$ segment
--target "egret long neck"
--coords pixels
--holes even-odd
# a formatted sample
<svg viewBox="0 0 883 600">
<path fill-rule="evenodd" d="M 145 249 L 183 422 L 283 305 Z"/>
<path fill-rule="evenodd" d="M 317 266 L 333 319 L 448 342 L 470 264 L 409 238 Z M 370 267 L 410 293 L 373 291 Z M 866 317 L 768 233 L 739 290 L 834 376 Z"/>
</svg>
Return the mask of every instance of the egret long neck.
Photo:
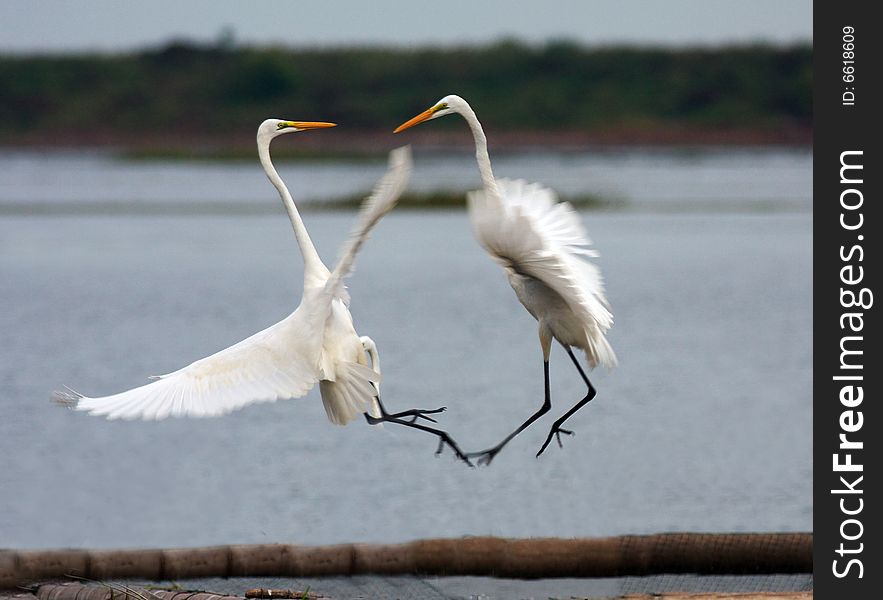
<svg viewBox="0 0 883 600">
<path fill-rule="evenodd" d="M 304 260 L 305 270 L 304 274 L 305 282 L 312 276 L 318 276 L 327 278 L 329 271 L 321 260 L 312 242 L 305 225 L 293 200 L 286 186 L 276 170 L 271 160 L 269 148 L 269 140 L 265 141 L 261 140 L 258 145 L 260 161 L 268 178 L 278 191 L 291 221 L 295 236 Z"/>
<path fill-rule="evenodd" d="M 467 105 L 461 112 L 461 114 L 468 124 L 474 137 L 476 158 L 483 185 L 487 193 L 498 197 L 498 192 L 495 179 L 493 173 L 487 146 L 487 140 L 482 127 L 474 111 Z"/>
</svg>

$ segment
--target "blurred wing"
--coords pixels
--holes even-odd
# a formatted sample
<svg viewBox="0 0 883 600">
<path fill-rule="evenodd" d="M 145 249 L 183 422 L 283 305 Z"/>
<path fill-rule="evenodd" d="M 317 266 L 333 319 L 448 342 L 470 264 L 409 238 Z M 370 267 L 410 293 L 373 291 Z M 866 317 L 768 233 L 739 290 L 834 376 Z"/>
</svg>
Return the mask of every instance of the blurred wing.
<svg viewBox="0 0 883 600">
<path fill-rule="evenodd" d="M 521 180 L 500 179 L 496 182 L 500 197 L 490 197 L 482 190 L 468 193 L 470 215 L 477 239 L 496 261 L 506 268 L 541 281 L 558 293 L 587 326 L 592 335 L 605 332 L 612 326 L 613 318 L 607 304 L 600 270 L 587 259 L 598 256 L 594 250 L 578 214 L 568 202 L 559 202 L 554 192 L 538 184 L 528 184 Z M 613 357 L 599 362 L 615 362 Z"/>
<path fill-rule="evenodd" d="M 325 286 L 326 292 L 334 297 L 341 297 L 345 293 L 342 282 L 352 271 L 355 258 L 372 230 L 386 214 L 394 208 L 409 181 L 412 165 L 412 160 L 409 146 L 403 146 L 390 152 L 388 171 L 375 187 L 371 195 L 363 202 L 356 225 L 351 234 L 348 242 L 344 247 L 336 266 Z"/>
<path fill-rule="evenodd" d="M 74 393 L 56 392 L 56 399 L 77 409 L 112 419 L 161 419 L 171 416 L 201 417 L 222 415 L 251 404 L 304 396 L 318 380 L 317 358 L 297 341 L 313 334 L 301 314 L 297 311 L 286 319 L 230 347 L 140 387 L 109 396 L 93 398 Z"/>
</svg>

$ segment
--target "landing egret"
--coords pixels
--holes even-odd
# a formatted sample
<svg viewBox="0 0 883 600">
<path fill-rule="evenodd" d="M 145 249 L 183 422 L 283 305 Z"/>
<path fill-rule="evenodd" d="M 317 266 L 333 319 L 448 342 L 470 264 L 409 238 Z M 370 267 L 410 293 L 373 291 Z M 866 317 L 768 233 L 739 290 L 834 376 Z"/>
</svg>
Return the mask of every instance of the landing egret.
<svg viewBox="0 0 883 600">
<path fill-rule="evenodd" d="M 507 443 L 551 408 L 549 370 L 551 343 L 554 338 L 564 347 L 588 389 L 587 395 L 555 422 L 537 455 L 541 455 L 554 436 L 561 447 L 561 434 L 574 434 L 560 426 L 595 396 L 596 391 L 571 348 L 581 348 L 591 369 L 601 364 L 609 368 L 616 364 L 616 356 L 605 336 L 614 321 L 606 301 L 600 270 L 586 259 L 596 256 L 579 216 L 569 203 L 559 202 L 555 192 L 538 184 L 528 184 L 522 180 L 494 179 L 485 134 L 471 106 L 459 96 L 448 95 L 426 110 L 396 128 L 397 133 L 423 122 L 454 113 L 460 114 L 468 124 L 474 137 L 476 157 L 484 189 L 467 194 L 471 222 L 477 239 L 494 260 L 503 267 L 509 282 L 521 303 L 538 322 L 543 358 L 545 396 L 543 406 L 496 446 L 468 455 L 480 457 L 479 464 L 489 464 Z"/>
<path fill-rule="evenodd" d="M 395 205 L 409 178 L 412 165 L 409 147 L 403 147 L 391 152 L 389 169 L 362 207 L 359 218 L 334 270 L 330 272 L 318 255 L 292 197 L 270 160 L 270 144 L 273 139 L 284 134 L 336 126 L 332 123 L 267 119 L 257 130 L 258 153 L 266 175 L 278 191 L 289 216 L 304 262 L 303 296 L 299 305 L 288 317 L 236 344 L 140 387 L 105 397 L 87 397 L 72 391 L 56 393 L 56 399 L 79 410 L 113 419 L 162 419 L 169 416 L 218 416 L 255 403 L 302 397 L 318 382 L 327 417 L 333 424 L 345 425 L 363 413 L 370 424 L 390 422 L 430 432 L 440 438 L 437 454 L 447 443 L 459 458 L 469 463 L 468 459 L 446 432 L 414 422 L 420 418 L 435 422 L 429 415 L 446 409 L 411 410 L 393 414 L 387 413 L 379 398 L 380 366 L 376 346 L 371 339 L 357 335 L 348 306 L 350 298 L 342 281 L 352 270 L 355 257 L 373 228 Z"/>
</svg>

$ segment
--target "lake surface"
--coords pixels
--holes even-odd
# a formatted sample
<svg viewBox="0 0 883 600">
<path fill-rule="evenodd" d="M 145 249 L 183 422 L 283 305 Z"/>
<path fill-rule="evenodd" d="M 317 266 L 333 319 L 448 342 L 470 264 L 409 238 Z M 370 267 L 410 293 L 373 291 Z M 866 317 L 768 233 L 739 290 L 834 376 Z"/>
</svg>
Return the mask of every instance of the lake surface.
<svg viewBox="0 0 883 600">
<path fill-rule="evenodd" d="M 778 208 L 810 210 L 812 154 L 806 149 L 684 149 L 607 149 L 590 152 L 539 152 L 504 153 L 494 157 L 495 175 L 544 182 L 564 196 L 590 195 L 638 208 Z M 257 160 L 220 162 L 150 161 L 121 161 L 112 154 L 86 151 L 22 152 L 0 150 L 0 208 L 33 204 L 64 206 L 88 204 L 135 206 L 228 203 L 262 207 L 279 204 L 274 189 L 269 185 Z M 383 161 L 301 161 L 280 163 L 277 168 L 290 187 L 296 200 L 306 203 L 331 200 L 368 192 L 384 171 Z M 481 186 L 472 152 L 452 154 L 415 150 L 415 168 L 409 189 L 417 192 L 469 190 Z"/>
<path fill-rule="evenodd" d="M 316 389 L 302 399 L 257 406 L 217 419 L 113 423 L 54 406 L 48 394 L 65 384 L 93 396 L 127 389 L 242 339 L 290 313 L 300 298 L 302 264 L 285 216 L 0 215 L 0 547 L 133 547 L 275 542 L 299 543 L 394 542 L 435 536 L 595 536 L 672 531 L 799 531 L 812 529 L 811 276 L 811 156 L 806 152 L 707 154 L 645 152 L 563 157 L 546 163 L 513 154 L 496 162 L 500 175 L 521 173 L 565 189 L 600 169 L 636 210 L 582 213 L 598 250 L 616 322 L 609 336 L 622 364 L 615 370 L 591 375 L 599 396 L 568 422 L 578 435 L 534 458 L 552 422 L 585 394 L 580 379 L 560 347 L 551 356 L 553 411 L 517 437 L 489 468 L 469 469 L 448 454 L 435 458 L 435 438 L 393 426 L 333 426 L 327 421 Z M 403 211 L 388 215 L 365 247 L 349 285 L 357 330 L 377 341 L 383 360 L 385 403 L 392 408 L 448 406 L 440 422 L 469 450 L 490 446 L 519 424 L 542 403 L 542 361 L 534 321 L 519 304 L 501 272 L 474 242 L 465 212 Z M 208 201 L 222 193 L 235 201 L 279 202 L 255 165 L 120 163 L 104 156 L 6 154 L 0 155 L 0 203 L 34 199 L 52 203 L 131 200 Z M 333 197 L 371 186 L 383 164 L 311 165 L 327 182 L 302 197 Z M 354 213 L 307 213 L 306 223 L 322 256 L 331 263 L 353 220 Z M 466 158 L 419 156 L 413 186 L 434 189 L 446 170 L 470 173 Z M 721 199 L 751 205 L 759 199 L 788 210 L 703 210 Z M 670 212 L 645 209 L 667 199 L 689 198 L 692 209 Z M 280 170 L 296 189 L 299 170 L 290 163 Z M 630 174 L 663 188 L 638 190 Z M 126 196 L 124 181 L 138 181 L 138 196 Z M 119 169 L 116 188 L 98 184 Z M 229 181 L 243 177 L 241 192 Z M 217 193 L 200 196 L 204 184 Z"/>
</svg>

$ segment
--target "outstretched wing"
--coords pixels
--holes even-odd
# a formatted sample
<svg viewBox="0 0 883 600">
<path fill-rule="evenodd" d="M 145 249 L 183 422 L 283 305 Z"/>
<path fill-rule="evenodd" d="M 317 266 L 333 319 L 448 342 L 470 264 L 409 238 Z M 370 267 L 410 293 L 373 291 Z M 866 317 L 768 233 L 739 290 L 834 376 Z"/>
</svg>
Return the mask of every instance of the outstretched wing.
<svg viewBox="0 0 883 600">
<path fill-rule="evenodd" d="M 363 202 L 356 225 L 351 234 L 349 240 L 343 248 L 337 264 L 326 283 L 325 288 L 327 294 L 339 297 L 344 293 L 342 281 L 352 272 L 355 258 L 369 236 L 371 231 L 387 213 L 393 209 L 407 185 L 412 168 L 412 159 L 409 145 L 390 151 L 388 171 L 375 187 L 371 195 Z"/>
<path fill-rule="evenodd" d="M 318 359 L 315 352 L 297 341 L 315 335 L 302 313 L 296 311 L 284 320 L 230 347 L 169 374 L 161 376 L 151 383 L 117 394 L 101 397 L 87 397 L 75 392 L 55 392 L 56 399 L 77 409 L 112 419 L 161 419 L 171 416 L 201 417 L 222 415 L 251 404 L 304 396 L 318 380 Z"/>
<path fill-rule="evenodd" d="M 587 339 L 597 347 L 586 349 L 590 363 L 612 366 L 616 363 L 615 355 L 602 335 L 612 326 L 613 318 L 607 304 L 600 270 L 587 259 L 597 256 L 578 214 L 568 202 L 560 202 L 553 191 L 538 184 L 529 184 L 521 180 L 502 179 L 497 181 L 499 197 L 489 196 L 482 190 L 468 193 L 468 203 L 471 220 L 477 239 L 498 263 L 507 268 L 541 281 L 557 293 L 586 326 Z"/>
</svg>

